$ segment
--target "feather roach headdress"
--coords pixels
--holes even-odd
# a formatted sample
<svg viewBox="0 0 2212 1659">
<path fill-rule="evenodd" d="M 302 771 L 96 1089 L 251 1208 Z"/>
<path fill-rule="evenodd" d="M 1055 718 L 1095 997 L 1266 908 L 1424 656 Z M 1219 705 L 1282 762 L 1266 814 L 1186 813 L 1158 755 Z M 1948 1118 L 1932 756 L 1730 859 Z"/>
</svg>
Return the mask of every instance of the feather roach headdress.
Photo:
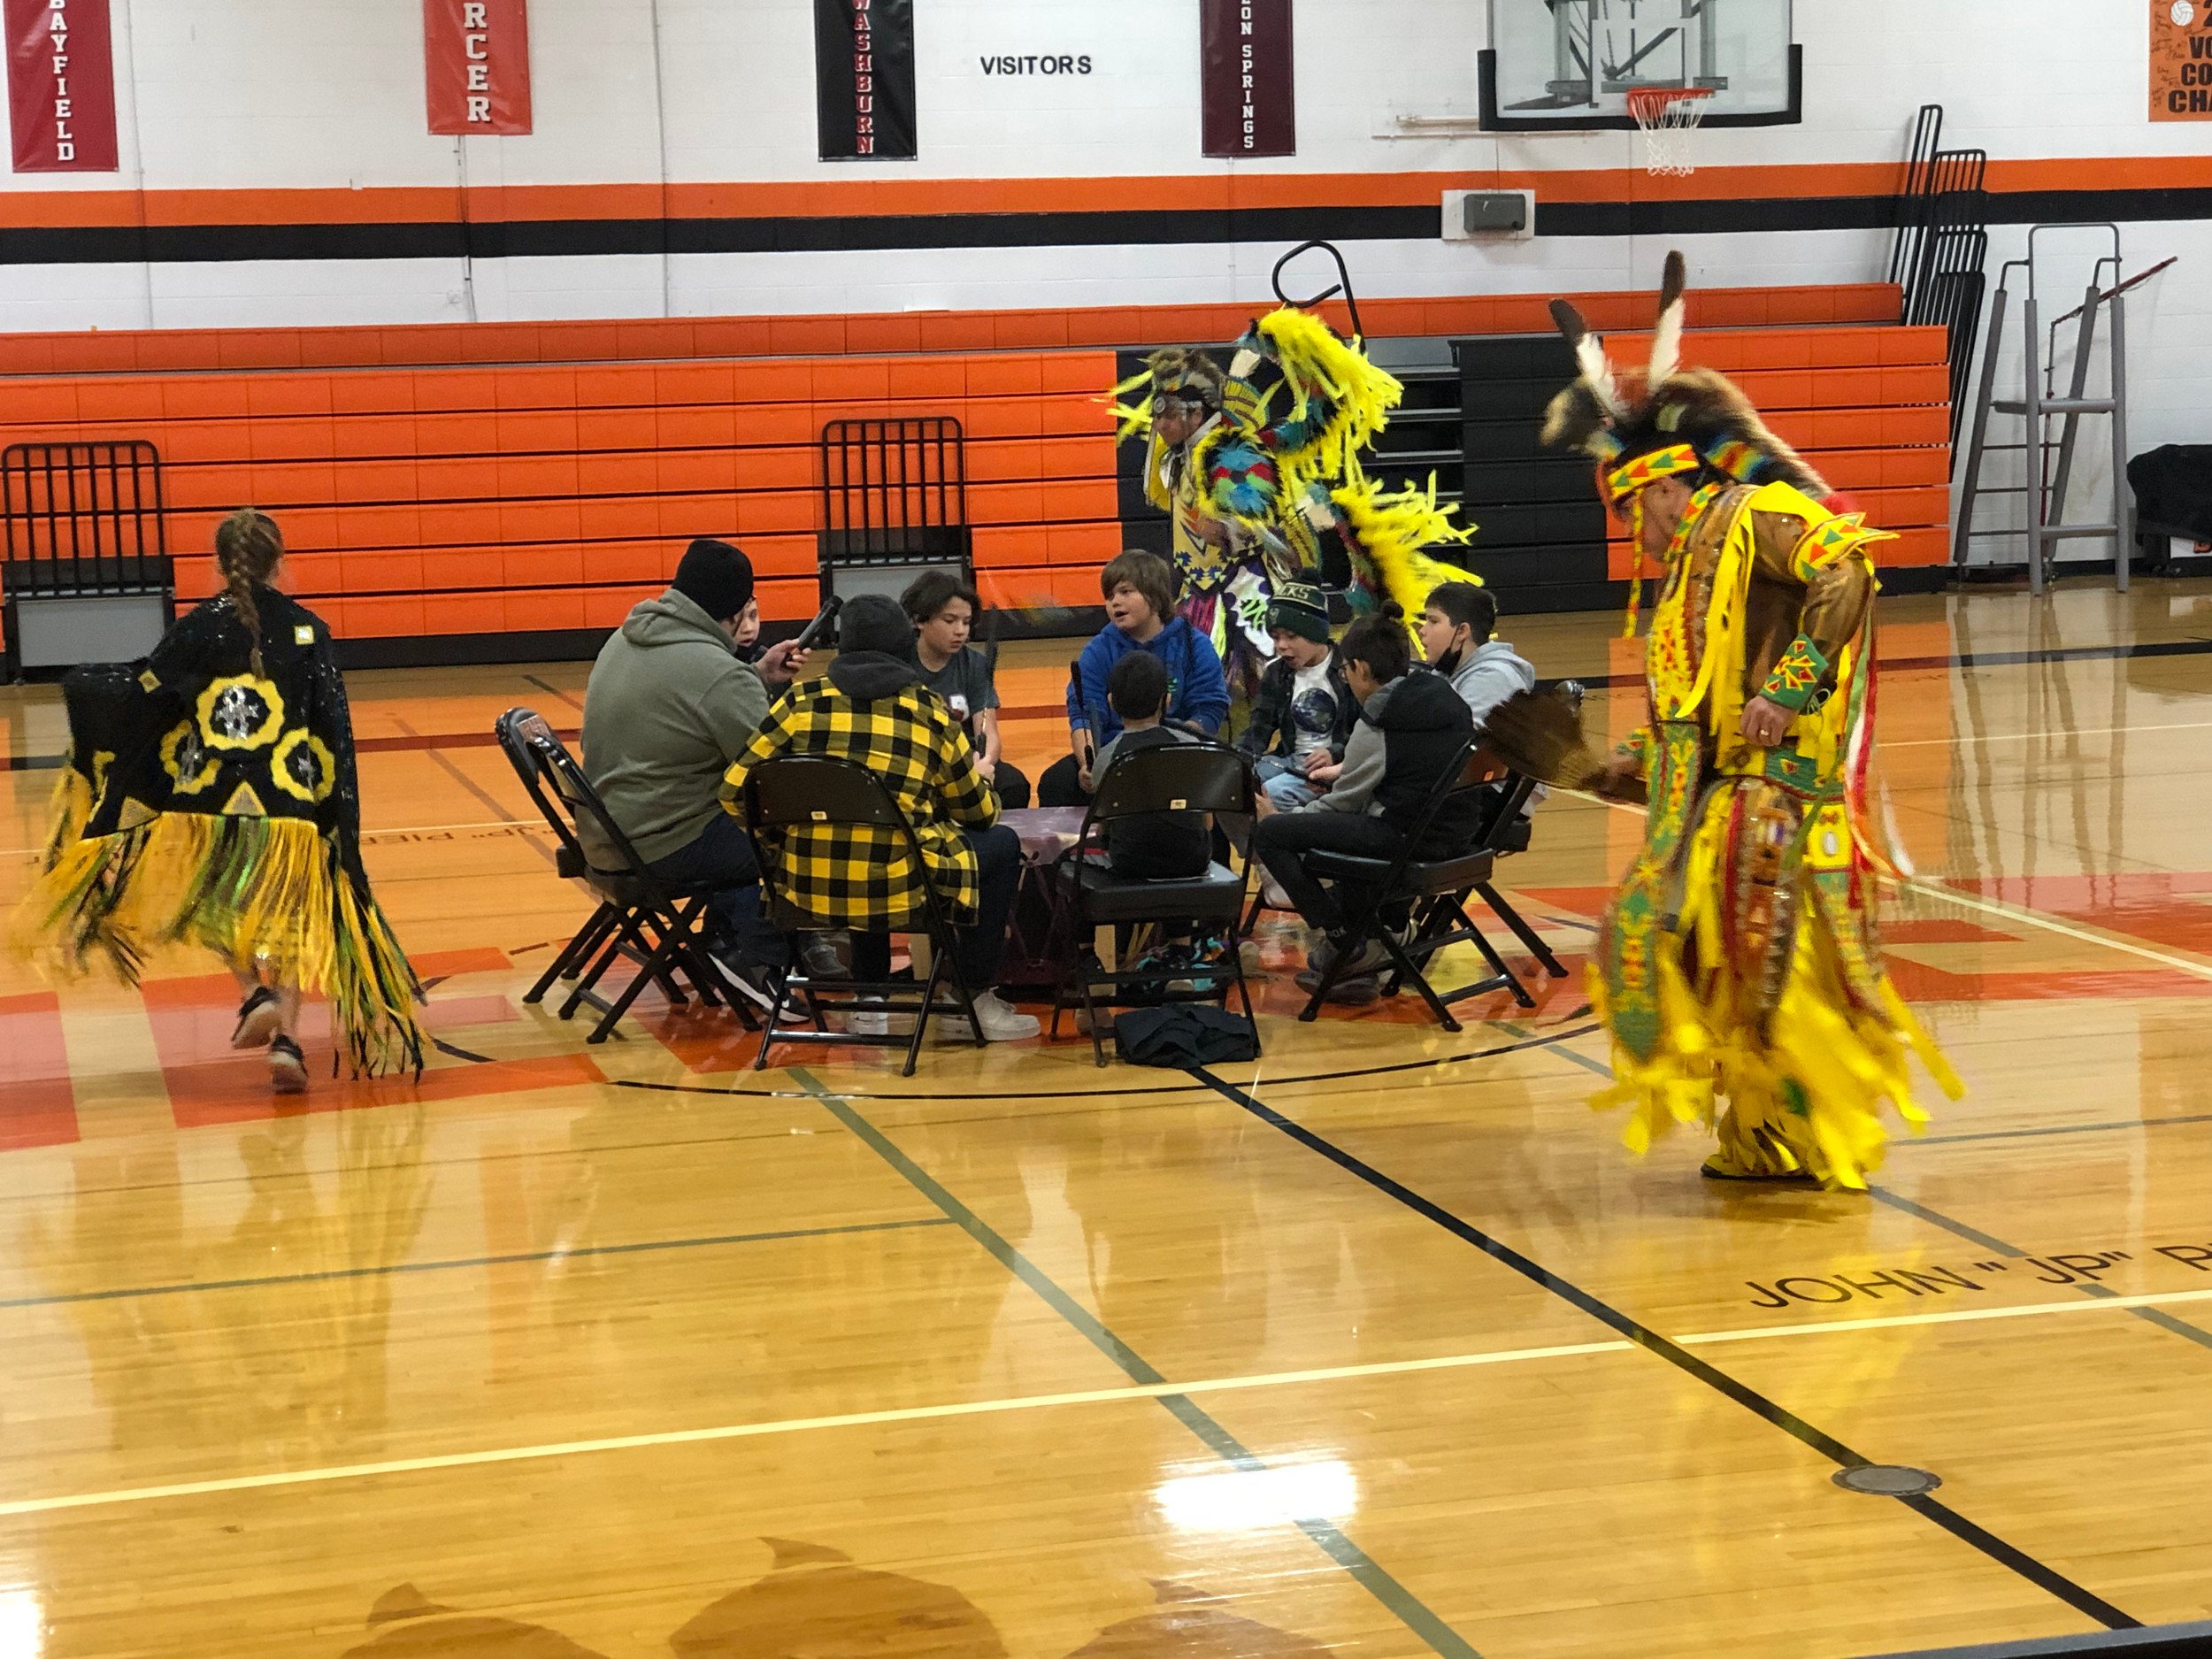
<svg viewBox="0 0 2212 1659">
<path fill-rule="evenodd" d="M 1686 266 L 1680 252 L 1668 255 L 1650 360 L 1641 374 L 1616 373 L 1601 338 L 1592 334 L 1576 308 L 1563 299 L 1552 303 L 1553 318 L 1576 354 L 1579 377 L 1549 405 L 1542 437 L 1551 446 L 1584 449 L 1600 463 L 1601 483 L 1610 503 L 1622 504 L 1663 477 L 1706 473 L 1747 484 L 1788 483 L 1819 501 L 1831 494 L 1829 486 L 1767 426 L 1743 393 L 1718 372 L 1681 366 L 1686 300 Z"/>
</svg>

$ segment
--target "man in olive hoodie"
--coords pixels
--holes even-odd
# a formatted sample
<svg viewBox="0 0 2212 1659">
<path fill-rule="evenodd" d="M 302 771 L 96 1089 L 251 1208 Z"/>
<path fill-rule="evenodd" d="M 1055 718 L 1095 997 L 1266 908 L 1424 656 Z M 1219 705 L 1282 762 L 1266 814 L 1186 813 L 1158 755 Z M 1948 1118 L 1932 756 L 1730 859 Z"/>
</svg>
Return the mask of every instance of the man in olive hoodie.
<svg viewBox="0 0 2212 1659">
<path fill-rule="evenodd" d="M 717 957 L 757 984 L 762 971 L 784 962 L 782 937 L 760 915 L 757 865 L 746 832 L 718 806 L 718 791 L 724 772 L 743 753 L 765 719 L 770 698 L 792 683 L 802 658 L 790 642 L 768 649 L 757 666 L 739 657 L 733 636 L 754 595 L 754 573 L 745 553 L 725 542 L 702 538 L 690 544 L 666 593 L 638 604 L 601 649 L 587 685 L 582 738 L 585 772 L 651 871 L 675 884 L 714 886 L 712 941 Z"/>
</svg>

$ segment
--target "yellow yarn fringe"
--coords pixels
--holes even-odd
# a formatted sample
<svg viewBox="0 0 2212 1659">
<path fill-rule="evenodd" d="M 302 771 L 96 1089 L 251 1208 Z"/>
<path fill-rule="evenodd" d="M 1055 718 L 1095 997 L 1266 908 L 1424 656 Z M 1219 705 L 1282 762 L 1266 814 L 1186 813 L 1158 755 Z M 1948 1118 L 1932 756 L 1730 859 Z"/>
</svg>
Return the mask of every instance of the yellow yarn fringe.
<svg viewBox="0 0 2212 1659">
<path fill-rule="evenodd" d="M 1309 484 L 1356 483 L 1359 472 L 1358 456 L 1387 425 L 1388 411 L 1402 402 L 1403 384 L 1366 358 L 1356 340 L 1347 342 L 1317 316 L 1286 305 L 1262 319 L 1256 326 L 1271 344 L 1294 400 L 1290 414 L 1302 419 L 1315 393 L 1324 394 L 1334 406 L 1329 422 L 1314 439 L 1295 450 L 1275 455 L 1286 498 L 1299 499 Z"/>
<path fill-rule="evenodd" d="M 1435 477 L 1432 474 L 1425 488 L 1385 493 L 1354 464 L 1351 481 L 1331 496 L 1376 569 L 1385 596 L 1402 607 L 1409 632 L 1415 632 L 1433 589 L 1450 581 L 1482 585 L 1474 572 L 1430 557 L 1421 549 L 1442 542 L 1465 543 L 1471 539 L 1477 526 L 1457 523 L 1438 502 Z"/>
<path fill-rule="evenodd" d="M 51 828 L 40 858 L 41 871 L 50 870 L 69 847 L 81 837 L 95 804 L 89 780 L 72 763 L 65 763 L 50 798 L 49 810 Z"/>
<path fill-rule="evenodd" d="M 1853 1004 L 1811 895 L 1807 893 L 1791 968 L 1778 1004 L 1761 1031 L 1750 991 L 1721 965 L 1694 989 L 1681 971 L 1685 945 L 1694 936 L 1698 961 L 1723 964 L 1716 916 L 1701 895 L 1686 895 L 1680 930 L 1655 943 L 1663 1033 L 1653 1057 L 1642 1062 L 1616 1043 L 1612 1061 L 1617 1086 L 1593 1098 L 1594 1108 L 1632 1107 L 1623 1141 L 1640 1156 L 1677 1125 L 1698 1125 L 1719 1133 L 1723 1156 L 1741 1169 L 1778 1176 L 1806 1171 L 1831 1188 L 1861 1189 L 1883 1160 L 1888 1138 L 1881 1110 L 1886 1102 L 1916 1134 L 1929 1121 L 1913 1096 L 1906 1055 L 1916 1054 L 1946 1094 L 1955 1100 L 1964 1093 L 1960 1079 L 1886 979 L 1878 1017 Z M 1594 1011 L 1609 1021 L 1602 975 L 1593 970 L 1588 982 Z"/>
<path fill-rule="evenodd" d="M 133 829 L 65 846 L 27 895 L 18 918 L 18 949 L 65 979 L 85 976 L 97 958 L 126 983 L 135 983 L 147 949 L 178 942 L 204 947 L 236 966 L 259 965 L 275 983 L 327 996 L 357 1071 L 422 1069 L 422 1035 L 412 1011 L 421 992 L 381 910 L 358 892 L 342 866 L 337 846 L 308 820 L 168 812 Z"/>
</svg>

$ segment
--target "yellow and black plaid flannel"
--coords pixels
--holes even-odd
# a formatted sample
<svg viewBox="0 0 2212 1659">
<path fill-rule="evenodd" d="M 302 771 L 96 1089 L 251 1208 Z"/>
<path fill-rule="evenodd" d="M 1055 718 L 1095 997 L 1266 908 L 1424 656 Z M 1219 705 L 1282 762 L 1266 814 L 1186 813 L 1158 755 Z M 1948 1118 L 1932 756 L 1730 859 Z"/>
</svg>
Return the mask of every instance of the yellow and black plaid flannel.
<svg viewBox="0 0 2212 1659">
<path fill-rule="evenodd" d="M 998 798 L 980 773 L 965 731 L 941 700 L 917 682 L 891 697 L 859 703 L 822 678 L 795 687 L 772 707 L 767 722 L 726 774 L 720 795 L 726 809 L 741 815 L 742 784 L 752 767 L 780 755 L 829 757 L 854 760 L 886 782 L 914 826 L 928 875 L 955 923 L 974 920 L 979 894 L 979 864 L 957 826 L 987 827 L 998 821 Z M 796 904 L 830 926 L 879 927 L 918 924 L 926 904 L 920 879 L 902 837 L 895 831 L 870 826 L 800 828 L 784 833 L 782 847 L 763 846 L 762 854 L 780 873 L 782 889 Z"/>
</svg>

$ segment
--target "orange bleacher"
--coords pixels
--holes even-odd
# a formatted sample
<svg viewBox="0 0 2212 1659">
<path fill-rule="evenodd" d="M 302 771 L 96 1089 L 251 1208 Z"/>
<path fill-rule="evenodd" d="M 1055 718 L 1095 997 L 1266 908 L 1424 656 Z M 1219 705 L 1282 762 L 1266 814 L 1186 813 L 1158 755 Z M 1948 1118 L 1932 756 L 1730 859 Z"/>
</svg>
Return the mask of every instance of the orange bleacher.
<svg viewBox="0 0 2212 1659">
<path fill-rule="evenodd" d="M 349 641 L 447 636 L 462 661 L 467 635 L 557 635 L 604 628 L 663 585 L 685 540 L 706 533 L 738 539 L 756 560 L 768 617 L 794 619 L 814 609 L 820 428 L 836 419 L 951 414 L 964 423 L 977 573 L 992 603 L 1018 607 L 1096 603 L 1095 570 L 1122 545 L 1111 419 L 1101 397 L 1115 379 L 1114 343 L 1233 338 L 1248 317 L 1241 307 L 1164 307 L 1094 311 L 39 335 L 0 337 L 0 442 L 144 439 L 160 450 L 180 599 L 211 592 L 212 525 L 242 502 L 274 512 L 286 528 L 296 589 Z M 1942 331 L 1882 325 L 1897 312 L 1895 289 L 1881 287 L 1709 291 L 1698 296 L 1696 358 L 1737 375 L 1784 434 L 1901 541 L 1883 547 L 1886 564 L 1933 565 L 1944 558 L 1948 419 Z M 1371 334 L 1437 335 L 1532 332 L 1549 326 L 1540 296 L 1371 302 L 1362 309 Z M 1578 300 L 1599 327 L 1647 319 L 1649 296 L 1622 293 Z M 1622 336 L 1616 355 L 1639 362 L 1644 342 Z"/>
</svg>

